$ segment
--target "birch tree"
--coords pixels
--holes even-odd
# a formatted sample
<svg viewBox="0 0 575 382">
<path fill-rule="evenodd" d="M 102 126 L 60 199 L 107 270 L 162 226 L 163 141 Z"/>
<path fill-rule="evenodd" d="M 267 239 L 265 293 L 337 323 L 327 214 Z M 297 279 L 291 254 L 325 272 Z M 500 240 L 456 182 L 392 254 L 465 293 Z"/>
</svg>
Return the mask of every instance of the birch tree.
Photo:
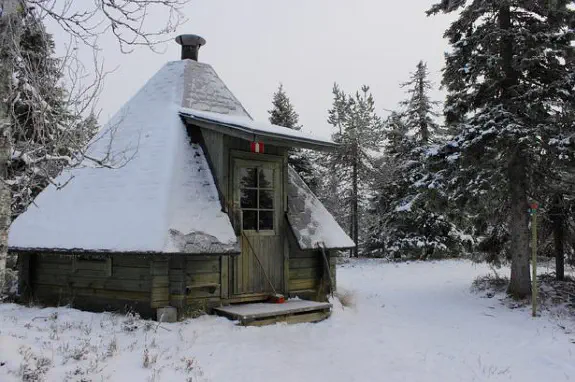
<svg viewBox="0 0 575 382">
<path fill-rule="evenodd" d="M 4 0 L 0 7 L 0 124 L 0 298 L 5 288 L 5 277 L 8 246 L 8 231 L 11 221 L 11 207 L 12 203 L 10 189 L 6 181 L 8 174 L 8 168 L 12 150 L 12 137 L 9 102 L 7 98 L 11 92 L 16 61 L 14 55 L 19 43 L 21 32 L 21 20 L 25 5 L 19 0 Z"/>
</svg>

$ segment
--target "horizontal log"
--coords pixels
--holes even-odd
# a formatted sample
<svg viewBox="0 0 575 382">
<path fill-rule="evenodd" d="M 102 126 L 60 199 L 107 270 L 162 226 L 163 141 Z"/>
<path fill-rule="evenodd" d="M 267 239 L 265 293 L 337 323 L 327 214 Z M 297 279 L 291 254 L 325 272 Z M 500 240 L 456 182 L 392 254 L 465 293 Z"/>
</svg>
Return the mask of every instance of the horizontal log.
<svg viewBox="0 0 575 382">
<path fill-rule="evenodd" d="M 70 286 L 74 288 L 82 288 L 105 289 L 109 290 L 142 292 L 150 290 L 151 285 L 149 281 L 139 280 L 122 280 L 110 278 L 103 278 L 87 277 L 74 274 L 75 275 L 70 275 L 62 276 L 46 274 L 36 274 L 33 281 L 33 285 L 42 284 L 66 286 Z"/>
<path fill-rule="evenodd" d="M 58 295 L 65 296 L 71 295 L 75 296 L 90 297 L 94 296 L 99 297 L 103 297 L 117 299 L 121 299 L 146 302 L 150 300 L 149 293 L 145 292 L 114 291 L 88 288 L 77 288 L 69 289 L 61 286 L 45 285 L 41 285 L 35 292 L 36 297 L 39 297 L 49 295 Z"/>
<path fill-rule="evenodd" d="M 151 284 L 154 286 L 169 286 L 170 283 L 169 276 L 165 275 L 167 276 L 151 276 Z"/>
<path fill-rule="evenodd" d="M 302 279 L 300 280 L 290 280 L 289 285 L 290 292 L 293 291 L 313 289 L 316 289 L 318 284 L 319 284 L 319 280 L 317 279 Z"/>
<path fill-rule="evenodd" d="M 52 273 L 55 274 L 68 273 L 72 272 L 72 263 L 71 261 L 68 263 L 50 263 L 42 262 L 40 263 L 36 262 L 31 266 L 38 272 Z"/>
<path fill-rule="evenodd" d="M 75 260 L 74 263 L 74 269 L 78 271 L 83 270 L 107 270 L 108 266 L 106 261 L 98 260 Z"/>
<path fill-rule="evenodd" d="M 119 254 L 113 256 L 112 260 L 113 266 L 127 267 L 136 268 L 148 268 L 150 264 L 150 260 L 153 259 L 151 255 L 147 256 L 139 255 L 123 255 Z"/>
<path fill-rule="evenodd" d="M 322 255 L 316 250 L 302 251 L 298 249 L 290 248 L 290 258 L 318 258 Z"/>
<path fill-rule="evenodd" d="M 166 286 L 162 288 L 154 288 L 152 289 L 151 298 L 151 304 L 150 302 L 151 307 L 156 308 L 167 306 L 169 305 L 170 298 L 169 294 L 169 290 Z"/>
<path fill-rule="evenodd" d="M 289 259 L 289 263 L 290 269 L 309 268 L 317 268 L 321 267 L 321 263 L 319 258 L 314 257 L 310 257 L 308 258 L 291 258 Z"/>
<path fill-rule="evenodd" d="M 154 276 L 167 276 L 169 273 L 169 268 L 168 261 L 152 261 L 150 264 L 150 274 Z"/>
<path fill-rule="evenodd" d="M 151 280 L 152 276 L 151 276 L 149 271 L 145 268 L 122 267 L 118 266 L 113 266 L 112 271 L 112 277 L 115 277 L 128 280 Z"/>
<path fill-rule="evenodd" d="M 189 290 L 189 294 L 187 296 L 187 301 L 192 301 L 196 299 L 220 296 L 221 292 L 221 287 L 216 287 L 214 291 L 212 288 L 211 290 L 207 289 L 191 289 Z"/>
<path fill-rule="evenodd" d="M 319 279 L 321 276 L 321 272 L 320 268 L 302 268 L 298 269 L 290 269 L 289 273 L 290 279 L 290 280 L 303 279 Z"/>
<path fill-rule="evenodd" d="M 219 272 L 217 273 L 212 273 L 190 274 L 187 275 L 186 283 L 188 286 L 192 286 L 195 284 L 205 284 L 214 283 L 219 284 L 221 280 L 221 276 Z"/>
<path fill-rule="evenodd" d="M 199 261 L 188 261 L 185 269 L 186 273 L 190 274 L 207 273 L 212 273 L 220 271 L 220 259 L 216 258 L 216 259 L 213 258 L 209 260 Z"/>
<path fill-rule="evenodd" d="M 36 260 L 37 264 L 45 264 L 49 263 L 54 264 L 65 264 L 69 263 L 71 264 L 72 259 L 72 255 L 65 256 L 67 255 L 47 254 L 39 254 L 36 256 Z"/>
</svg>

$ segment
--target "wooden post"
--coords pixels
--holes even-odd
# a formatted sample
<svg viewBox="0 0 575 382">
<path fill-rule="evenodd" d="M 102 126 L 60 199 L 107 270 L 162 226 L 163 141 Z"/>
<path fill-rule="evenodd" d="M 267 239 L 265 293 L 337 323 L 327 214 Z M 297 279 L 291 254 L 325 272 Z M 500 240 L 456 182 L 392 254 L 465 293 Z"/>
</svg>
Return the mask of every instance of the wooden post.
<svg viewBox="0 0 575 382">
<path fill-rule="evenodd" d="M 532 316 L 535 317 L 537 316 L 537 299 L 538 295 L 537 286 L 537 211 L 538 207 L 537 203 L 532 203 L 530 213 L 531 211 L 532 223 L 531 221 L 532 229 L 532 292 Z"/>
</svg>

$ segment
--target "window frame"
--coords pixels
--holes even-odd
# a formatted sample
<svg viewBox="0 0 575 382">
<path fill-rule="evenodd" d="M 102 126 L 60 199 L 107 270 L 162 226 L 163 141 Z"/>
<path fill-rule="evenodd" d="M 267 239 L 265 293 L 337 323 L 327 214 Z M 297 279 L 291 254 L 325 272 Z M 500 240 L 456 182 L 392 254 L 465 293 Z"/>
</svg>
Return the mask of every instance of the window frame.
<svg viewBox="0 0 575 382">
<path fill-rule="evenodd" d="M 232 182 L 232 187 L 234 194 L 234 203 L 236 212 L 239 216 L 238 222 L 240 231 L 250 235 L 254 235 L 269 236 L 278 234 L 281 213 L 284 209 L 282 194 L 283 190 L 283 174 L 282 157 L 274 157 L 267 155 L 257 154 L 257 158 L 245 157 L 233 157 L 233 162 L 234 174 Z M 267 168 L 273 170 L 273 183 L 271 188 L 269 187 L 259 188 L 259 170 L 256 187 L 241 187 L 240 168 Z M 269 230 L 249 229 L 243 229 L 244 220 L 243 215 L 243 211 L 257 211 L 256 221 L 259 229 L 259 211 L 273 211 L 273 229 Z M 256 208 L 241 208 L 241 200 L 242 190 L 249 189 L 257 190 Z M 273 197 L 273 209 L 259 207 L 259 197 L 260 191 L 267 191 L 272 191 Z M 260 155 L 267 157 L 262 159 Z"/>
</svg>

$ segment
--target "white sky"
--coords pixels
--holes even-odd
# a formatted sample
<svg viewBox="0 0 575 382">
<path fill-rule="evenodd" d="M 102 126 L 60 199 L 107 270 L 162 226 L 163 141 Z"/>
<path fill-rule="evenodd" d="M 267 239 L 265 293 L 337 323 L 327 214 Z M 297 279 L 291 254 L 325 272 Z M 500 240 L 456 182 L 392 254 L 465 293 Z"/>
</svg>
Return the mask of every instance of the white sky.
<svg viewBox="0 0 575 382">
<path fill-rule="evenodd" d="M 334 82 L 338 82 L 347 92 L 356 92 L 364 83 L 371 87 L 381 114 L 386 115 L 385 109 L 392 109 L 406 96 L 399 84 L 405 81 L 420 59 L 426 60 L 434 82 L 439 85 L 444 53 L 448 46 L 442 35 L 449 22 L 448 16 L 426 17 L 425 12 L 435 1 L 431 0 L 384 1 L 378 0 L 297 0 L 283 1 L 261 0 L 193 0 L 185 9 L 185 15 L 189 20 L 174 34 L 193 33 L 206 37 L 207 43 L 200 51 L 199 61 L 211 64 L 231 90 L 256 120 L 267 119 L 273 93 L 281 82 L 296 108 L 305 130 L 321 135 L 330 135 L 331 129 L 325 120 L 332 100 L 331 91 Z M 142 47 L 129 55 L 120 53 L 117 45 L 111 37 L 100 41 L 107 69 L 119 68 L 108 77 L 99 105 L 102 109 L 101 121 L 105 123 L 165 62 L 180 59 L 180 48 L 175 42 L 167 44 L 162 55 Z M 57 43 L 65 40 L 65 35 L 54 30 Z M 441 100 L 441 93 L 436 91 L 433 98 Z"/>
</svg>

